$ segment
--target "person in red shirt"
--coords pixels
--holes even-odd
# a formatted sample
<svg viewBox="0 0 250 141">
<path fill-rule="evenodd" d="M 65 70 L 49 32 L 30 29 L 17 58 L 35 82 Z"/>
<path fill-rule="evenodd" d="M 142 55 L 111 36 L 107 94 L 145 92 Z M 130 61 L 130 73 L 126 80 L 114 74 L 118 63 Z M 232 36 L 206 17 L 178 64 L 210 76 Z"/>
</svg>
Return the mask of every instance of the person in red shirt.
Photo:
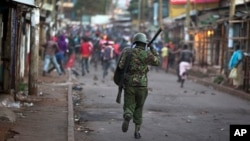
<svg viewBox="0 0 250 141">
<path fill-rule="evenodd" d="M 88 74 L 89 72 L 89 57 L 91 56 L 93 48 L 93 45 L 92 44 L 87 37 L 83 37 L 82 40 L 80 51 L 81 52 L 81 56 L 82 60 L 81 59 L 82 72 L 82 76 L 86 75 L 85 74 L 85 70 L 86 70 Z"/>
<path fill-rule="evenodd" d="M 116 41 L 113 46 L 115 53 L 115 59 L 117 62 L 120 54 L 120 46 Z"/>
</svg>

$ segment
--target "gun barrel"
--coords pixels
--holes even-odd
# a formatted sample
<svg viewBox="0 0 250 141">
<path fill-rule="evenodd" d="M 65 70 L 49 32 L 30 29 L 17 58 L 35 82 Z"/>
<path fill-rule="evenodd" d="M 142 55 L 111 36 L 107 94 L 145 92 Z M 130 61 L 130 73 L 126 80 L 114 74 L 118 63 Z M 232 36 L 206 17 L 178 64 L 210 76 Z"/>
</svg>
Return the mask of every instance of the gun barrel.
<svg viewBox="0 0 250 141">
<path fill-rule="evenodd" d="M 150 41 L 148 44 L 149 47 L 158 36 L 162 31 L 162 29 L 160 27 L 154 36 Z"/>
<path fill-rule="evenodd" d="M 116 99 L 116 101 L 119 105 L 121 102 L 121 97 L 122 91 L 122 87 L 119 87 L 118 89 L 118 93 Z"/>
</svg>

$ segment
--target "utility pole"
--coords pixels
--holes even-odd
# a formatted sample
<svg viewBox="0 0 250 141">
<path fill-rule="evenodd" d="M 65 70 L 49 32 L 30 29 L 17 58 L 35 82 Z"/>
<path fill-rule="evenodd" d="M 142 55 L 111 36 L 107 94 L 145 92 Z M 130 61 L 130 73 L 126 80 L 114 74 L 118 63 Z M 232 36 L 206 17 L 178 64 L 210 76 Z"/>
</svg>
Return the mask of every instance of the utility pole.
<svg viewBox="0 0 250 141">
<path fill-rule="evenodd" d="M 158 18 L 159 24 L 159 25 L 162 29 L 162 0 L 159 0 L 159 10 L 158 8 L 159 12 L 158 10 L 159 16 L 158 15 L 159 20 Z"/>
<path fill-rule="evenodd" d="M 40 20 L 39 22 L 40 17 L 39 8 L 33 8 L 33 10 L 31 12 L 31 34 L 30 51 L 30 58 L 29 75 L 29 84 L 28 89 L 29 95 L 37 95 L 38 89 L 38 75 L 39 57 L 39 26 Z"/>
<path fill-rule="evenodd" d="M 142 0 L 141 3 L 141 10 L 140 11 L 141 15 L 140 13 L 141 17 L 141 23 L 140 21 L 141 25 L 140 29 L 142 33 L 144 30 L 144 28 L 145 24 L 144 26 L 145 18 L 144 20 L 145 16 L 144 17 L 145 13 L 145 9 L 144 11 L 145 7 L 145 4 L 144 6 L 145 0 Z"/>
<path fill-rule="evenodd" d="M 233 23 L 231 22 L 233 19 L 235 12 L 235 0 L 231 0 L 230 3 L 231 3 L 230 7 L 229 18 L 229 24 L 228 39 L 228 43 L 227 47 L 228 47 L 225 52 L 225 58 L 224 69 L 224 73 L 225 71 L 227 76 L 228 70 L 227 72 L 228 68 L 227 65 L 229 61 L 229 53 L 232 53 L 228 51 L 230 51 L 229 48 L 233 48 L 233 38 L 232 40 L 233 34 Z"/>
<path fill-rule="evenodd" d="M 185 35 L 184 40 L 186 44 L 190 39 L 189 33 L 188 33 L 190 26 L 190 0 L 187 0 L 186 7 L 186 20 L 184 30 L 184 37 Z"/>
<path fill-rule="evenodd" d="M 233 38 L 232 40 L 233 34 L 233 23 L 231 22 L 233 19 L 235 12 L 235 0 L 231 0 L 231 2 L 229 3 L 231 3 L 230 7 L 229 20 L 229 26 L 228 41 L 228 47 L 231 48 L 233 47 Z"/>
<path fill-rule="evenodd" d="M 137 27 L 138 25 L 138 31 L 140 31 L 140 27 L 141 17 L 141 0 L 139 0 L 138 3 L 138 22 Z"/>
<path fill-rule="evenodd" d="M 162 10 L 163 6 L 162 0 L 159 0 L 159 12 L 158 10 L 159 16 L 158 15 L 159 21 L 159 27 L 163 30 L 164 29 L 163 24 L 163 19 L 162 21 L 163 17 L 163 13 L 162 15 L 163 8 Z M 164 31 L 161 35 L 162 40 L 164 41 Z"/>
</svg>

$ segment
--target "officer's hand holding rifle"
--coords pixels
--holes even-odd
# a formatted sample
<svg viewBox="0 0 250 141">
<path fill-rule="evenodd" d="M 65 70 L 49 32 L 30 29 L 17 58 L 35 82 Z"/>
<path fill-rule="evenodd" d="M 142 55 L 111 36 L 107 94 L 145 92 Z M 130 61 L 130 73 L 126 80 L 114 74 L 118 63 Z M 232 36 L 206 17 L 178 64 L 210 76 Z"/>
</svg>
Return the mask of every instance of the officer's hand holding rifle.
<svg viewBox="0 0 250 141">
<path fill-rule="evenodd" d="M 153 53 L 151 54 L 158 55 L 158 53 L 154 48 L 152 45 L 148 47 L 151 49 L 149 50 Z"/>
</svg>

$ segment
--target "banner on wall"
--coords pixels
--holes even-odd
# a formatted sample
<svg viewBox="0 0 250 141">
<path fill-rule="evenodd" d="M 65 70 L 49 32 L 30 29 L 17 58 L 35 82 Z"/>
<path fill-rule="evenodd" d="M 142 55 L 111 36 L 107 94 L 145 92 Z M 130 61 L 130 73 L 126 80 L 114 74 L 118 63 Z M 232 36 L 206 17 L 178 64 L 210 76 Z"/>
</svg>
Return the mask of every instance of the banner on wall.
<svg viewBox="0 0 250 141">
<path fill-rule="evenodd" d="M 190 3 L 200 4 L 209 3 L 216 3 L 220 1 L 221 0 L 190 0 Z M 170 0 L 170 3 L 173 4 L 186 4 L 187 2 L 187 0 Z"/>
</svg>

